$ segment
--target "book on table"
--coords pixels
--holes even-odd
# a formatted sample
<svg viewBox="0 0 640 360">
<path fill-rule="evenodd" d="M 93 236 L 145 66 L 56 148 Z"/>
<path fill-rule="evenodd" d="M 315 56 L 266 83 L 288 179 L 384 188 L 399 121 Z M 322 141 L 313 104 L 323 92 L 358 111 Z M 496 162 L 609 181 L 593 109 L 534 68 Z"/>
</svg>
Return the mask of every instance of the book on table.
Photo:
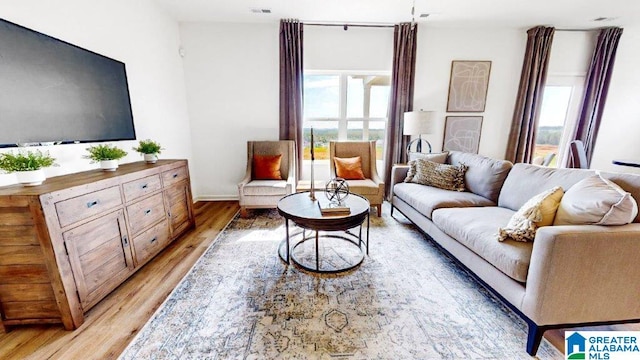
<svg viewBox="0 0 640 360">
<path fill-rule="evenodd" d="M 350 208 L 343 204 L 327 201 L 318 201 L 318 205 L 322 214 L 325 215 L 346 215 L 350 214 Z"/>
</svg>

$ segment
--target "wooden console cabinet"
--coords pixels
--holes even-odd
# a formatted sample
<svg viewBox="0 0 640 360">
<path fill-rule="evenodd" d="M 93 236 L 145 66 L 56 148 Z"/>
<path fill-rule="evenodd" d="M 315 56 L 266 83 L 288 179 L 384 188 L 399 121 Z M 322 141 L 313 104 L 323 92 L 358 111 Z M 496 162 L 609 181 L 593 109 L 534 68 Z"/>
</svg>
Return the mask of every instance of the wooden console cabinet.
<svg viewBox="0 0 640 360">
<path fill-rule="evenodd" d="M 115 173 L 96 170 L 50 178 L 44 184 L 34 187 L 23 187 L 19 185 L 0 187 L 0 331 L 14 325 L 48 323 L 62 323 L 66 329 L 75 329 L 84 322 L 84 313 L 108 294 L 165 247 L 187 230 L 195 226 L 187 160 L 160 160 L 155 164 L 140 162 L 121 165 Z"/>
</svg>

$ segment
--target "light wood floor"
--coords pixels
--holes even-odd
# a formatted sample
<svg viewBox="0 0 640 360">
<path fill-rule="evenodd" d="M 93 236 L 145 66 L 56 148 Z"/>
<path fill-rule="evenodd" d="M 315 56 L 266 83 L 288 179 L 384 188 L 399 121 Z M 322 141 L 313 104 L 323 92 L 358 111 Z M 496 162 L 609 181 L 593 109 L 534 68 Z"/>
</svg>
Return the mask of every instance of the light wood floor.
<svg viewBox="0 0 640 360">
<path fill-rule="evenodd" d="M 115 359 L 126 347 L 183 277 L 239 209 L 238 203 L 234 201 L 222 201 L 218 202 L 197 202 L 194 207 L 197 227 L 175 242 L 114 291 L 86 314 L 85 323 L 76 331 L 66 331 L 60 326 L 38 326 L 18 327 L 5 334 L 0 334 L 0 359 Z M 545 335 L 560 351 L 564 352 L 564 336 L 562 330 L 547 331 Z M 640 330 L 640 324 L 600 327 L 598 330 Z M 526 338 L 523 338 L 522 346 L 525 346 Z"/>
</svg>

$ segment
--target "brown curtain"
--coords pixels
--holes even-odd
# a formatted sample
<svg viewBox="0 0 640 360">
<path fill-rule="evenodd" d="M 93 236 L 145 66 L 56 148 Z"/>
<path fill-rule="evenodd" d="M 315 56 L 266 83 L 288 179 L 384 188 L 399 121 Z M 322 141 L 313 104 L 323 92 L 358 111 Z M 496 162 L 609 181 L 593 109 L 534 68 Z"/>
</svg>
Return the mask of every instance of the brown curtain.
<svg viewBox="0 0 640 360">
<path fill-rule="evenodd" d="M 591 60 L 590 66 L 585 83 L 584 96 L 579 117 L 575 129 L 573 140 L 581 140 L 584 144 L 587 161 L 587 165 L 591 163 L 594 148 L 597 136 L 605 106 L 607 95 L 616 55 L 617 47 L 623 32 L 622 28 L 615 27 L 605 28 L 600 30 Z M 572 160 L 568 158 L 568 163 Z"/>
<path fill-rule="evenodd" d="M 283 19 L 280 23 L 280 126 L 279 136 L 280 140 L 294 140 L 296 144 L 297 154 L 297 167 L 296 165 L 297 178 L 300 178 L 300 174 L 303 156 L 303 55 L 303 25 L 300 21 L 291 19 Z"/>
<path fill-rule="evenodd" d="M 384 176 L 385 182 L 385 194 L 388 199 L 390 192 L 391 167 L 396 163 L 403 163 L 407 162 L 405 150 L 409 136 L 403 136 L 403 113 L 413 109 L 413 101 L 417 44 L 417 23 L 402 23 L 394 26 L 394 52 L 387 127 Z"/>
<path fill-rule="evenodd" d="M 554 31 L 554 27 L 545 27 L 539 26 L 527 30 L 528 37 L 519 86 L 505 158 L 513 163 L 520 162 L 530 163 L 533 156 L 537 126 L 546 79 L 548 64 Z"/>
</svg>

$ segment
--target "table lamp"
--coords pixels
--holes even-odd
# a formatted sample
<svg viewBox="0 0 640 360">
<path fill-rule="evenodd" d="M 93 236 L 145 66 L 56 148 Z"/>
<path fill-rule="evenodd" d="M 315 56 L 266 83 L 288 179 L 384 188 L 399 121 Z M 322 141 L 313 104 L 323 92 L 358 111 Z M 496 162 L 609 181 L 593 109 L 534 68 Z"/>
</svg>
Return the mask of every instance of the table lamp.
<svg viewBox="0 0 640 360">
<path fill-rule="evenodd" d="M 407 156 L 409 155 L 411 146 L 417 142 L 416 148 L 416 152 L 422 152 L 422 141 L 427 142 L 429 153 L 433 151 L 430 144 L 428 141 L 421 138 L 421 134 L 429 134 L 433 133 L 434 127 L 433 111 L 424 111 L 419 111 L 404 112 L 404 118 L 403 135 L 418 135 L 418 138 L 410 141 L 407 147 Z"/>
</svg>

